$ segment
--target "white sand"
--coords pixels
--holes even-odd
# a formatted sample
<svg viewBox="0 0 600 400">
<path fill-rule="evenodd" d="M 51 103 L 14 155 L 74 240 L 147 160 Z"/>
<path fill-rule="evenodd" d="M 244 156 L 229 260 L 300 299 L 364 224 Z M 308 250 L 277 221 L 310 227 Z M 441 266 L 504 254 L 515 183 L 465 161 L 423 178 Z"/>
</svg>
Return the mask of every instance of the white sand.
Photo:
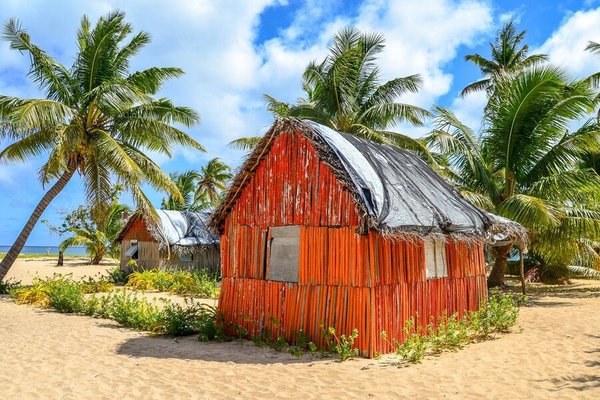
<svg viewBox="0 0 600 400">
<path fill-rule="evenodd" d="M 568 287 L 546 288 L 544 294 L 533 295 L 531 305 L 522 309 L 519 321 L 524 331 L 502 336 L 498 339 L 470 345 L 460 351 L 427 358 L 419 365 L 400 368 L 389 365 L 390 359 L 376 360 L 359 359 L 341 363 L 330 360 L 297 359 L 287 354 L 254 347 L 251 343 L 200 343 L 193 337 L 176 339 L 151 337 L 122 328 L 109 321 L 55 313 L 17 304 L 6 298 L 0 299 L 0 343 L 4 344 L 0 356 L 0 386 L 3 398 L 28 399 L 46 398 L 55 399 L 225 399 L 284 398 L 313 399 L 367 398 L 532 399 L 592 399 L 600 397 L 600 282 L 576 281 Z M 19 263 L 11 274 L 22 277 L 21 268 L 27 268 L 27 274 L 36 269 L 30 264 Z"/>
</svg>

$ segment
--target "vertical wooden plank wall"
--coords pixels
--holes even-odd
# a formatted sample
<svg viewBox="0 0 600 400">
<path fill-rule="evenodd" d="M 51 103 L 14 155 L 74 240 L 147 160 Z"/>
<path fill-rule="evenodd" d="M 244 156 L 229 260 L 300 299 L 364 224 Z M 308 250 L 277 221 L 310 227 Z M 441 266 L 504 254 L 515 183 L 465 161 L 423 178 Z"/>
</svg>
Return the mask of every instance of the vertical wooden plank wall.
<svg viewBox="0 0 600 400">
<path fill-rule="evenodd" d="M 426 279 L 425 275 L 423 243 L 396 242 L 379 237 L 377 237 L 379 262 L 376 267 L 377 284 L 374 288 L 375 314 L 375 351 L 382 353 L 393 351 L 391 344 L 392 339 L 404 340 L 403 329 L 407 320 L 413 318 L 418 329 L 430 323 L 435 325 L 443 315 L 449 316 L 457 312 L 461 319 L 467 311 L 477 309 L 481 301 L 486 298 L 487 292 L 483 243 L 479 241 L 468 243 L 448 240 L 446 244 L 446 254 L 448 278 Z M 386 332 L 388 340 L 383 340 L 380 334 L 382 330 Z"/>
<path fill-rule="evenodd" d="M 455 311 L 463 307 L 462 300 L 454 301 L 454 296 L 465 295 L 469 309 L 475 309 L 482 292 L 474 282 L 485 278 L 481 246 L 463 248 L 461 244 L 448 243 L 449 278 L 426 281 L 424 263 L 424 247 L 422 242 L 408 242 L 385 239 L 373 231 L 364 236 L 356 233 L 359 223 L 357 208 L 349 193 L 336 179 L 327 165 L 320 161 L 311 143 L 300 133 L 284 133 L 276 138 L 269 152 L 243 190 L 227 218 L 221 240 L 222 287 L 218 308 L 226 322 L 245 329 L 250 337 L 269 331 L 274 339 L 282 334 L 292 343 L 300 329 L 319 345 L 323 342 L 323 328 L 333 326 L 338 334 L 350 334 L 355 327 L 359 332 L 357 347 L 366 355 L 373 356 L 375 351 L 389 351 L 379 338 L 380 332 L 386 330 L 388 337 L 402 339 L 400 332 L 406 319 L 418 314 L 426 324 L 430 315 L 439 316 L 445 307 Z M 299 280 L 298 284 L 267 281 L 264 276 L 265 254 L 268 226 L 301 225 Z M 464 260 L 456 252 L 465 252 L 472 259 Z"/>
</svg>

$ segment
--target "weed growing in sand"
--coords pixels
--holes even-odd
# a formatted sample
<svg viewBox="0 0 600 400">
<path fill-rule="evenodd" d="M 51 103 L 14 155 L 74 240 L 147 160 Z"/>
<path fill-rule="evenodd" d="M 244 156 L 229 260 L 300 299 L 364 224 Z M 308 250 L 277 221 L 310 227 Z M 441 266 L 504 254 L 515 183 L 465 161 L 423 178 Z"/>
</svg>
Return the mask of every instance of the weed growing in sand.
<svg viewBox="0 0 600 400">
<path fill-rule="evenodd" d="M 129 277 L 126 285 L 137 290 L 152 290 L 163 291 L 178 294 L 188 294 L 214 298 L 218 297 L 218 282 L 216 278 L 203 270 L 190 272 L 186 271 L 146 270 L 133 272 Z"/>
<path fill-rule="evenodd" d="M 507 333 L 515 324 L 519 313 L 518 302 L 510 295 L 502 295 L 497 292 L 492 292 L 488 300 L 482 303 L 479 310 L 470 312 L 460 321 L 457 314 L 447 317 L 442 315 L 435 328 L 432 323 L 423 328 L 416 327 L 414 319 L 408 320 L 403 330 L 405 339 L 401 344 L 396 338 L 390 342 L 396 354 L 408 363 L 420 363 L 427 354 L 438 354 L 444 351 L 452 351 L 463 348 L 466 344 L 480 340 L 489 339 L 495 333 Z M 389 342 L 386 332 L 381 333 L 382 339 Z"/>
<path fill-rule="evenodd" d="M 113 282 L 111 283 L 118 284 L 125 284 L 127 281 L 130 274 L 131 273 L 122 269 L 118 266 L 115 266 L 115 267 L 109 270 L 108 273 L 108 279 Z M 130 261 L 134 261 L 136 260 L 132 260 Z"/>
<path fill-rule="evenodd" d="M 22 282 L 18 281 L 14 281 L 11 279 L 9 279 L 5 281 L 0 281 L 0 294 L 10 294 L 20 287 Z"/>
<path fill-rule="evenodd" d="M 216 336 L 216 329 L 213 331 L 215 316 L 215 311 L 214 307 L 208 305 L 196 303 L 189 299 L 185 299 L 185 306 L 173 303 L 167 304 L 163 309 L 161 315 L 161 324 L 158 330 L 164 334 L 176 336 L 184 336 L 202 332 L 210 340 Z"/>
<path fill-rule="evenodd" d="M 100 300 L 93 298 L 89 299 L 87 305 L 84 309 L 88 315 L 97 316 L 103 318 L 109 318 L 114 320 L 123 326 L 144 331 L 154 331 L 162 325 L 161 312 L 158 306 L 147 300 L 130 293 L 120 291 L 104 297 Z"/>
<path fill-rule="evenodd" d="M 62 313 L 79 312 L 83 309 L 84 299 L 84 291 L 80 283 L 72 280 L 70 276 L 59 275 L 57 274 L 50 278 L 44 279 L 35 278 L 32 286 L 19 288 L 13 291 L 12 295 L 18 304 L 28 304 L 45 308 L 53 308 Z"/>
<path fill-rule="evenodd" d="M 405 338 L 404 342 L 400 343 L 396 338 L 392 342 L 395 349 L 395 353 L 404 360 L 411 363 L 420 363 L 424 357 L 428 348 L 429 338 L 423 334 L 423 332 L 419 329 L 415 329 L 415 322 L 412 318 L 407 321 L 403 330 Z M 387 336 L 385 332 L 382 332 L 382 339 L 387 340 Z"/>
<path fill-rule="evenodd" d="M 427 334 L 429 341 L 430 350 L 436 354 L 446 351 L 454 351 L 462 348 L 470 342 L 468 330 L 468 320 L 466 319 L 459 321 L 457 314 L 448 317 L 444 314 L 440 319 L 436 327 L 431 324 L 427 326 Z"/>
<path fill-rule="evenodd" d="M 353 348 L 355 340 L 358 338 L 358 330 L 354 328 L 350 336 L 343 335 L 337 336 L 335 328 L 329 327 L 325 333 L 325 337 L 328 349 L 333 354 L 338 356 L 341 362 L 359 355 L 359 349 Z"/>
<path fill-rule="evenodd" d="M 106 277 L 99 277 L 97 278 L 89 277 L 79 282 L 81 289 L 86 293 L 95 293 L 108 292 L 114 289 L 115 287 L 114 283 Z"/>
<path fill-rule="evenodd" d="M 494 333 L 504 333 L 509 332 L 511 327 L 515 325 L 519 312 L 518 303 L 512 295 L 501 295 L 498 291 L 490 293 L 488 300 L 482 303 L 479 310 L 470 312 L 467 317 L 468 321 L 468 328 L 474 339 L 487 339 Z M 521 301 L 526 300 L 521 297 Z"/>
</svg>

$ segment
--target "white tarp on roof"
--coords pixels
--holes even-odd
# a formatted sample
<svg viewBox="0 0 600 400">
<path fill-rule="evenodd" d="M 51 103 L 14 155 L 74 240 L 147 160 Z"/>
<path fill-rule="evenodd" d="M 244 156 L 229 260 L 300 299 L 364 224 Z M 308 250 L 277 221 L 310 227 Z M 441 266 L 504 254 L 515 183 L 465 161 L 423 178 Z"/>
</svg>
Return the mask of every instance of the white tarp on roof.
<svg viewBox="0 0 600 400">
<path fill-rule="evenodd" d="M 456 189 L 446 182 L 429 166 L 412 152 L 388 145 L 380 144 L 348 134 L 337 132 L 329 128 L 310 121 L 305 121 L 331 149 L 339 159 L 355 186 L 370 216 L 374 218 L 380 228 L 406 228 L 429 229 L 433 231 L 451 232 L 482 233 L 489 221 L 483 212 L 472 205 L 458 193 Z"/>
<path fill-rule="evenodd" d="M 206 227 L 207 213 L 199 212 L 187 212 L 168 210 L 157 210 L 159 221 L 158 232 L 165 241 L 170 245 L 191 246 L 218 243 L 219 238 L 211 233 Z"/>
</svg>

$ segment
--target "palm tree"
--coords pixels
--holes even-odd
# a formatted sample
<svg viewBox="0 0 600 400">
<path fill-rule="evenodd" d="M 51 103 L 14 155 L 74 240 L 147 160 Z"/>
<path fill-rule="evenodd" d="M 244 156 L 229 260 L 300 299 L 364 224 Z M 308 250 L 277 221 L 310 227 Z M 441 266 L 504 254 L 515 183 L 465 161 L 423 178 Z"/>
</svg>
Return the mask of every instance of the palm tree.
<svg viewBox="0 0 600 400">
<path fill-rule="evenodd" d="M 473 63 L 479 67 L 485 77 L 466 86 L 461 93 L 461 97 L 473 92 L 485 90 L 490 97 L 498 80 L 511 74 L 517 73 L 527 68 L 535 66 L 547 60 L 547 56 L 542 54 L 532 55 L 528 56 L 529 46 L 520 44 L 525 39 L 526 31 L 517 32 L 513 20 L 503 26 L 498 32 L 496 38 L 495 43 L 490 43 L 491 59 L 487 59 L 479 54 L 466 55 L 465 60 Z"/>
<path fill-rule="evenodd" d="M 197 189 L 195 193 L 195 201 L 205 202 L 214 207 L 221 200 L 220 195 L 226 188 L 227 185 L 232 176 L 230 167 L 224 163 L 218 158 L 213 158 L 204 166 L 202 166 L 199 176 Z"/>
<path fill-rule="evenodd" d="M 189 128 L 199 121 L 198 114 L 189 108 L 176 106 L 167 98 L 153 98 L 165 80 L 183 75 L 183 71 L 177 68 L 153 67 L 132 73 L 129 69 L 130 59 L 150 41 L 149 34 L 142 32 L 135 34 L 126 42 L 132 31 L 132 26 L 124 22 L 124 13 L 114 12 L 99 19 L 92 30 L 89 19 L 84 15 L 77 35 L 78 51 L 70 68 L 63 66 L 34 44 L 16 20 L 9 20 L 5 27 L 3 38 L 9 41 L 12 49 L 28 53 L 31 62 L 29 76 L 45 94 L 45 99 L 27 99 L 0 95 L 0 134 L 13 142 L 0 152 L 0 161 L 20 162 L 32 157 L 47 155 L 47 159 L 39 172 L 40 181 L 45 185 L 56 180 L 38 204 L 10 250 L 0 264 L 0 280 L 4 277 L 16 258 L 41 214 L 77 172 L 83 180 L 87 199 L 92 208 L 105 204 L 112 194 L 113 178 L 120 182 L 132 195 L 139 207 L 154 215 L 153 208 L 140 187 L 144 183 L 178 196 L 177 188 L 163 171 L 145 153 L 150 150 L 171 155 L 174 144 L 203 150 L 202 146 L 185 133 L 172 125 L 178 123 Z"/>
<path fill-rule="evenodd" d="M 571 123 L 586 117 L 596 106 L 595 94 L 586 82 L 570 82 L 564 72 L 554 67 L 536 67 L 521 72 L 509 80 L 497 81 L 496 94 L 490 100 L 481 137 L 477 137 L 448 110 L 439 109 L 435 122 L 435 129 L 427 139 L 431 147 L 445 155 L 449 166 L 446 174 L 473 203 L 520 223 L 530 230 L 532 238 L 530 253 L 540 258 L 547 267 L 565 266 L 574 261 L 589 265 L 600 262 L 592 243 L 600 238 L 600 177 L 595 171 L 581 167 L 581 159 L 585 152 L 599 148 L 600 128 L 595 120 L 590 120 L 574 133 L 568 130 Z M 495 263 L 488 281 L 489 286 L 502 285 L 510 245 L 494 247 Z"/>
<path fill-rule="evenodd" d="M 172 195 L 162 200 L 161 209 L 183 211 L 201 211 L 207 208 L 207 204 L 205 203 L 195 201 L 195 193 L 197 189 L 197 182 L 200 178 L 200 173 L 196 171 L 191 170 L 181 173 L 171 173 L 170 177 L 177 187 L 183 199 L 182 203 L 179 198 Z"/>
<path fill-rule="evenodd" d="M 70 231 L 74 234 L 59 244 L 59 253 L 64 253 L 70 246 L 85 246 L 90 259 L 90 264 L 98 265 L 103 258 L 107 254 L 114 259 L 118 259 L 120 252 L 120 246 L 114 241 L 123 228 L 125 215 L 129 212 L 129 208 L 123 204 L 119 204 L 116 197 L 106 211 L 106 215 L 103 219 L 103 228 L 101 229 L 98 225 L 84 221 L 84 225 L 71 228 Z"/>
<path fill-rule="evenodd" d="M 586 47 L 585 50 L 590 52 L 594 54 L 600 55 L 600 43 L 590 41 Z M 598 72 L 591 75 L 586 79 L 590 81 L 590 83 L 596 88 L 600 86 L 600 72 Z"/>
<path fill-rule="evenodd" d="M 327 57 L 320 63 L 313 61 L 306 68 L 302 78 L 302 85 L 307 97 L 294 105 L 279 101 L 269 95 L 265 95 L 269 111 L 278 116 L 289 116 L 309 119 L 342 132 L 346 132 L 378 142 L 384 142 L 414 150 L 428 157 L 428 151 L 422 142 L 405 135 L 389 130 L 390 126 L 403 122 L 408 122 L 414 125 L 422 125 L 424 118 L 430 115 L 428 111 L 412 105 L 396 102 L 397 98 L 408 92 L 417 92 L 421 84 L 420 75 L 401 77 L 382 83 L 379 69 L 376 64 L 377 57 L 384 48 L 384 37 L 380 34 L 362 33 L 353 26 L 341 30 L 335 35 Z M 230 143 L 234 146 L 245 148 L 255 145 L 257 138 L 243 138 Z"/>
</svg>

